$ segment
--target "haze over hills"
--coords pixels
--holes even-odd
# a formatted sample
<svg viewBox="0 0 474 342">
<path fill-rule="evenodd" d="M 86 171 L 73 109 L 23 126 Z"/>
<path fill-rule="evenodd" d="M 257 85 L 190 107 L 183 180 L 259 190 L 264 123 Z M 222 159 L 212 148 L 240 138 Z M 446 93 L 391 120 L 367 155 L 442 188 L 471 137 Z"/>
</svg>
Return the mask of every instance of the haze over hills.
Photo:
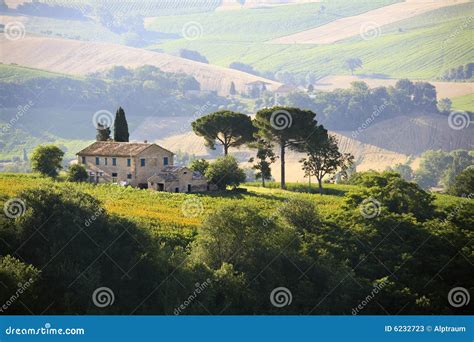
<svg viewBox="0 0 474 342">
<path fill-rule="evenodd" d="M 474 8 L 473 1 L 400 1 L 390 0 L 358 1 L 248 1 L 242 6 L 232 1 L 204 1 L 197 6 L 193 1 L 144 2 L 120 6 L 109 3 L 101 7 L 92 2 L 42 1 L 36 3 L 37 8 L 7 1 L 8 8 L 0 9 L 0 23 L 6 25 L 14 23 L 19 30 L 18 40 L 7 31 L 0 36 L 0 80 L 7 89 L 17 84 L 26 89 L 59 78 L 58 89 L 66 85 L 81 91 L 81 99 L 69 107 L 50 101 L 30 109 L 28 123 L 18 120 L 14 130 L 3 136 L 4 159 L 13 158 L 41 141 L 58 142 L 68 147 L 68 156 L 94 138 L 94 131 L 90 124 L 92 113 L 105 107 L 112 112 L 126 100 L 113 92 L 116 79 L 103 76 L 89 84 L 90 73 L 103 73 L 116 66 L 132 68 L 149 65 L 171 74 L 183 74 L 193 77 L 199 84 L 199 91 L 159 95 L 166 108 L 178 108 L 171 113 L 150 106 L 143 95 L 151 84 L 149 80 L 132 80 L 143 106 L 127 112 L 133 133 L 132 139 L 158 141 L 170 148 L 193 154 L 213 157 L 190 132 L 190 122 L 197 117 L 219 109 L 228 109 L 253 114 L 260 108 L 287 101 L 296 93 L 302 94 L 313 102 L 318 93 L 349 88 L 352 81 L 364 81 L 374 91 L 379 87 L 392 88 L 400 78 L 429 82 L 435 86 L 438 101 L 445 97 L 452 100 L 452 109 L 473 110 L 474 85 L 472 76 L 456 79 L 459 68 L 467 71 L 474 60 L 474 52 L 471 48 Z M 428 149 L 472 149 L 472 126 L 458 131 L 449 127 L 447 113 L 412 112 L 395 117 L 379 118 L 354 139 L 352 131 L 344 129 L 344 121 L 332 121 L 331 128 L 338 137 L 343 150 L 354 154 L 360 169 L 383 169 L 390 165 L 412 161 Z M 100 98 L 95 98 L 92 107 L 84 105 L 84 94 L 93 97 L 93 82 L 103 83 L 111 94 L 101 106 Z M 6 123 L 17 116 L 17 103 L 0 109 L 0 121 Z M 298 155 L 289 156 L 290 173 L 300 180 Z M 361 59 L 361 65 L 353 70 L 347 69 L 346 60 L 353 57 Z M 263 87 L 257 96 L 250 94 L 254 82 Z M 455 75 L 455 79 L 442 79 L 447 72 Z M 54 127 L 46 127 L 42 123 L 49 118 Z M 308 84 L 314 86 L 315 94 L 307 92 Z M 283 84 L 285 90 L 274 96 L 275 91 Z M 240 151 L 241 161 L 251 153 Z M 374 23 L 367 32 L 361 32 L 361 28 Z M 209 92 L 217 93 L 217 97 L 206 97 Z M 327 117 L 329 113 L 318 113 L 319 117 Z M 38 132 L 32 133 L 35 126 L 40 127 Z M 235 92 L 231 95 L 232 84 Z"/>
</svg>

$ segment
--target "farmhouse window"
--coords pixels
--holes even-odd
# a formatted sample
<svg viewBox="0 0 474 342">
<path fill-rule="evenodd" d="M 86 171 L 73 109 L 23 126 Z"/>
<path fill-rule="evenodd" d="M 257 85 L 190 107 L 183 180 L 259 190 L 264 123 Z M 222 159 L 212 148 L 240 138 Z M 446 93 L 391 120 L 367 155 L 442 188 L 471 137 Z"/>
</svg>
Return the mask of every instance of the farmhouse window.
<svg viewBox="0 0 474 342">
<path fill-rule="evenodd" d="M 128 174 L 127 175 L 127 179 L 132 179 L 132 174 L 130 173 Z"/>
<path fill-rule="evenodd" d="M 116 158 L 112 158 L 112 165 L 115 166 L 116 166 Z"/>
<path fill-rule="evenodd" d="M 131 165 L 131 159 L 127 159 L 127 166 L 130 167 Z"/>
<path fill-rule="evenodd" d="M 82 164 L 86 164 L 86 157 L 83 156 L 82 159 Z"/>
<path fill-rule="evenodd" d="M 105 165 L 108 165 L 108 158 L 105 158 L 104 163 L 105 161 Z"/>
<path fill-rule="evenodd" d="M 94 158 L 96 159 L 96 165 L 99 165 L 100 163 L 100 158 L 98 157 Z"/>
<path fill-rule="evenodd" d="M 163 165 L 166 166 L 169 164 L 169 160 L 168 157 L 164 157 L 163 160 Z"/>
<path fill-rule="evenodd" d="M 141 167 L 144 167 L 145 165 L 145 159 L 141 158 L 143 159 L 140 159 L 140 163 Z"/>
</svg>

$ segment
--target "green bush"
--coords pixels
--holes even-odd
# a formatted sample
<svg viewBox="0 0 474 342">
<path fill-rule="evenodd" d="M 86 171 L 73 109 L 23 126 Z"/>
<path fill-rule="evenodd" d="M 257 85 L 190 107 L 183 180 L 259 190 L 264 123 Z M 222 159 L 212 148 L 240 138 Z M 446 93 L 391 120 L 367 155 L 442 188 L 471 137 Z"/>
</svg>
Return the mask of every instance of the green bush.
<svg viewBox="0 0 474 342">
<path fill-rule="evenodd" d="M 238 187 L 239 184 L 245 181 L 245 172 L 239 167 L 237 162 L 235 158 L 231 156 L 223 156 L 225 157 L 220 157 L 214 162 L 210 164 L 207 170 L 205 175 L 210 183 L 214 184 L 221 190 L 225 190 L 227 186 L 231 186 L 234 188 Z"/>
<path fill-rule="evenodd" d="M 88 176 L 87 172 L 84 166 L 77 164 L 73 164 L 69 169 L 68 173 L 67 180 L 73 182 L 83 182 L 87 181 L 89 177 Z"/>
</svg>

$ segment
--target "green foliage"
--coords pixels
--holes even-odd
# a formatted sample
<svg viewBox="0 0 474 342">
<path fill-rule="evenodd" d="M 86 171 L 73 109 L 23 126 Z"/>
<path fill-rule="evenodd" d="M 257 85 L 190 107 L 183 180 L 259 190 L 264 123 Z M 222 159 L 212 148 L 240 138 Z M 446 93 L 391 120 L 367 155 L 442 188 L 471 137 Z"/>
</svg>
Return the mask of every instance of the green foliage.
<svg viewBox="0 0 474 342">
<path fill-rule="evenodd" d="M 0 255 L 0 283 L 2 286 L 2 291 L 0 291 L 0 303 L 3 303 L 0 307 L 0 313 L 4 313 L 4 309 L 9 314 L 20 313 L 24 312 L 24 306 L 21 304 L 25 302 L 29 303 L 34 302 L 39 294 L 36 290 L 37 285 L 36 284 L 40 275 L 40 271 L 32 265 L 26 264 L 15 258 L 10 255 Z"/>
<path fill-rule="evenodd" d="M 120 106 L 116 113 L 116 116 L 114 122 L 114 141 L 119 142 L 127 142 L 129 141 L 129 137 L 128 124 L 126 119 L 124 110 Z"/>
<path fill-rule="evenodd" d="M 442 185 L 446 188 L 453 184 L 455 177 L 465 169 L 474 164 L 474 155 L 472 152 L 464 150 L 455 150 L 450 152 L 446 152 L 441 150 L 435 151 L 427 151 L 422 154 L 419 168 L 415 173 L 414 179 L 421 187 L 426 188 L 434 187 Z"/>
<path fill-rule="evenodd" d="M 40 173 L 45 176 L 54 177 L 58 176 L 58 170 L 62 168 L 62 160 L 64 153 L 61 149 L 53 145 L 46 145 L 42 146 L 38 146 L 33 152 L 31 156 L 31 164 L 33 170 Z"/>
<path fill-rule="evenodd" d="M 377 208 L 380 212 L 385 210 L 388 212 L 398 214 L 411 214 L 421 221 L 431 218 L 434 213 L 433 196 L 419 188 L 415 183 L 408 182 L 402 179 L 398 173 L 390 172 L 386 172 L 379 174 L 375 172 L 368 172 L 359 177 L 354 183 L 365 186 L 362 190 L 355 191 L 347 194 L 346 203 L 349 208 L 355 209 L 362 205 L 368 200 L 374 203 Z"/>
<path fill-rule="evenodd" d="M 245 174 L 243 170 L 239 167 L 237 162 L 234 157 L 230 156 L 223 156 L 218 158 L 214 162 L 210 164 L 206 171 L 205 175 L 209 182 L 216 185 L 220 190 L 225 190 L 227 186 L 231 186 L 234 188 L 238 187 L 239 184 L 245 181 Z"/>
<path fill-rule="evenodd" d="M 96 127 L 97 132 L 96 137 L 96 141 L 107 141 L 111 140 L 111 132 L 110 127 L 107 126 L 100 123 L 97 123 L 97 129 Z"/>
<path fill-rule="evenodd" d="M 195 159 L 189 164 L 189 168 L 202 174 L 203 175 L 205 175 L 207 170 L 208 169 L 210 164 L 207 160 L 203 159 Z"/>
<path fill-rule="evenodd" d="M 285 189 L 285 153 L 287 148 L 297 151 L 304 151 L 306 142 L 308 138 L 321 141 L 327 136 L 327 132 L 323 126 L 317 124 L 315 118 L 316 114 L 312 111 L 289 107 L 274 106 L 276 107 L 262 109 L 257 112 L 254 121 L 254 125 L 258 130 L 257 134 L 261 139 L 278 144 L 280 149 L 281 177 L 281 187 Z"/>
<path fill-rule="evenodd" d="M 89 177 L 85 168 L 83 165 L 75 164 L 69 168 L 68 173 L 67 180 L 71 182 L 83 182 L 87 181 Z"/>
<path fill-rule="evenodd" d="M 474 196 L 474 167 L 470 166 L 456 176 L 453 184 L 448 188 L 448 193 L 457 196 L 470 196 L 470 197 Z"/>
<path fill-rule="evenodd" d="M 254 128 L 251 121 L 250 117 L 247 115 L 230 111 L 219 111 L 199 118 L 192 123 L 192 127 L 195 134 L 204 138 L 206 146 L 212 149 L 215 149 L 216 140 L 223 146 L 224 155 L 227 155 L 229 147 L 238 147 L 244 144 L 251 142 L 253 139 Z"/>
<path fill-rule="evenodd" d="M 318 181 L 320 195 L 323 192 L 322 183 L 324 177 L 338 172 L 341 177 L 347 178 L 347 170 L 353 163 L 354 157 L 348 153 L 342 154 L 339 150 L 335 136 L 330 135 L 324 140 L 325 137 L 316 137 L 316 140 L 313 135 L 306 143 L 305 149 L 307 153 L 307 157 L 300 160 L 303 169 L 308 177 L 309 176 L 314 175 Z"/>
<path fill-rule="evenodd" d="M 387 170 L 387 171 L 391 171 L 399 173 L 402 178 L 407 181 L 412 181 L 414 176 L 413 173 L 413 171 L 409 165 L 405 164 L 397 164 L 392 167 L 388 167 Z"/>
<path fill-rule="evenodd" d="M 315 204 L 311 201 L 305 199 L 295 198 L 290 198 L 286 204 L 280 209 L 280 213 L 284 220 L 299 233 L 320 233 L 321 222 L 320 218 L 317 212 Z"/>
<path fill-rule="evenodd" d="M 198 283 L 207 285 L 180 314 L 349 314 L 378 285 L 381 292 L 361 310 L 360 314 L 402 314 L 442 314 L 469 313 L 470 307 L 452 308 L 446 300 L 448 291 L 460 284 L 471 284 L 472 248 L 465 243 L 473 238 L 474 205 L 471 199 L 440 195 L 430 204 L 422 192 L 392 173 L 360 177 L 370 187 L 328 184 L 329 189 L 339 190 L 337 196 L 318 196 L 252 186 L 247 193 L 222 192 L 198 195 L 206 215 L 190 222 L 195 228 L 191 236 L 184 234 L 182 204 L 191 195 L 168 193 L 157 193 L 109 185 L 92 185 L 85 183 L 60 183 L 34 175 L 4 175 L 0 177 L 1 207 L 7 193 L 26 202 L 26 212 L 16 220 L 0 215 L 0 280 L 8 285 L 7 291 L 0 291 L 0 298 L 10 298 L 19 284 L 32 276 L 36 276 L 32 286 L 22 293 L 20 299 L 29 308 L 47 309 L 50 314 L 136 314 L 171 314 L 194 294 Z M 347 191 L 358 192 L 366 190 L 372 196 L 381 193 L 381 214 L 371 219 L 362 216 L 357 205 L 342 206 Z M 96 308 L 91 302 L 92 291 L 101 286 L 108 286 L 115 294 L 115 304 L 106 308 Z M 293 293 L 293 302 L 284 308 L 274 308 L 269 301 L 270 292 L 278 286 L 285 286 Z M 6 313 L 25 314 L 26 308 L 16 300 Z M 420 207 L 436 205 L 427 218 L 422 216 Z M 8 257 L 15 251 L 21 261 Z M 413 202 L 421 202 L 417 208 Z"/>
<path fill-rule="evenodd" d="M 257 152 L 256 157 L 259 161 L 251 168 L 258 171 L 255 175 L 255 179 L 261 179 L 263 188 L 265 185 L 265 180 L 270 180 L 272 175 L 271 174 L 271 169 L 270 165 L 276 161 L 276 157 L 273 151 L 273 144 L 262 139 L 258 139 L 252 147 L 257 147 Z M 253 162 L 255 158 L 251 158 L 248 162 Z"/>
</svg>

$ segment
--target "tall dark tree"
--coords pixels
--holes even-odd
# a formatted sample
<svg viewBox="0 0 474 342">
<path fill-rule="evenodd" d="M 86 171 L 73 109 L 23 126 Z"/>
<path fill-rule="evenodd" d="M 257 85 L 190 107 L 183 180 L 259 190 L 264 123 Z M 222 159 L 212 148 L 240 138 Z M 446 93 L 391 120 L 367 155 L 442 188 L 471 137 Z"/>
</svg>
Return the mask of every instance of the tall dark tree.
<svg viewBox="0 0 474 342">
<path fill-rule="evenodd" d="M 195 134 L 204 138 L 206 146 L 214 150 L 216 142 L 219 142 L 223 147 L 224 155 L 227 155 L 229 147 L 237 147 L 250 142 L 254 140 L 253 136 L 255 132 L 255 129 L 249 116 L 244 114 L 230 111 L 218 111 L 199 118 L 192 123 L 192 127 Z"/>
<path fill-rule="evenodd" d="M 127 142 L 129 141 L 129 137 L 128 124 L 126 119 L 124 110 L 120 107 L 117 111 L 114 123 L 114 141 L 119 142 Z"/>
<path fill-rule="evenodd" d="M 233 96 L 237 94 L 235 86 L 235 84 L 232 80 L 230 87 L 229 94 Z"/>
<path fill-rule="evenodd" d="M 268 141 L 274 142 L 279 145 L 280 149 L 281 177 L 281 188 L 286 188 L 285 177 L 285 154 L 287 148 L 297 151 L 304 151 L 306 141 L 310 138 L 315 142 L 318 141 L 324 142 L 327 138 L 327 130 L 321 125 L 317 125 L 315 118 L 316 114 L 314 112 L 297 108 L 276 106 L 272 108 L 265 108 L 257 112 L 254 123 L 258 130 L 258 136 Z"/>
<path fill-rule="evenodd" d="M 106 141 L 110 140 L 111 136 L 110 138 L 111 132 L 110 127 L 100 124 L 102 123 L 97 123 L 97 129 L 96 140 L 99 141 Z"/>
</svg>

